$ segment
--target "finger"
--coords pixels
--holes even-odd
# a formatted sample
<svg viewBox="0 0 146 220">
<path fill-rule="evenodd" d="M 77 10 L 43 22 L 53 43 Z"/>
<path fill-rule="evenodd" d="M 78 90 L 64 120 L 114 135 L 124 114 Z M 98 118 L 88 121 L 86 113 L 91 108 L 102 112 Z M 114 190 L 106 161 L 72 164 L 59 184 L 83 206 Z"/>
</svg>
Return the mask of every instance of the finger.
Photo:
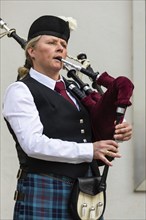
<svg viewBox="0 0 146 220">
<path fill-rule="evenodd" d="M 109 166 L 113 166 L 111 162 L 104 156 L 100 158 L 103 162 Z"/>
<path fill-rule="evenodd" d="M 107 145 L 105 149 L 104 147 L 104 152 L 107 151 L 111 151 L 117 153 L 119 150 L 119 145 L 116 141 L 117 145 L 115 146 L 111 145 Z"/>
<path fill-rule="evenodd" d="M 132 136 L 130 135 L 128 135 L 124 137 L 123 140 L 123 141 L 127 141 L 131 139 Z"/>
<path fill-rule="evenodd" d="M 131 131 L 127 128 L 121 127 L 123 128 L 119 128 L 115 130 L 115 134 L 123 134 L 128 132 Z"/>
<path fill-rule="evenodd" d="M 121 122 L 123 123 L 120 123 L 116 125 L 115 124 L 115 128 L 119 128 L 126 127 L 124 128 L 128 127 L 132 127 L 131 126 L 130 124 L 126 122 Z"/>
<path fill-rule="evenodd" d="M 123 123 L 121 124 L 120 124 L 116 126 L 115 127 L 115 133 L 118 132 L 118 133 L 121 132 L 121 133 L 128 132 L 132 132 L 132 126 L 127 123 Z"/>
<path fill-rule="evenodd" d="M 110 147 L 118 148 L 118 146 L 119 146 L 117 142 L 113 140 L 107 140 L 106 143 L 106 145 L 103 145 L 108 149 L 112 148 Z"/>
<path fill-rule="evenodd" d="M 112 152 L 113 151 L 106 150 L 106 151 L 105 155 L 110 157 L 117 158 L 121 158 L 121 154 Z"/>
<path fill-rule="evenodd" d="M 127 133 L 121 134 L 116 134 L 114 135 L 114 139 L 119 140 L 126 141 L 124 140 L 129 140 L 131 138 L 132 134 L 131 132 Z"/>
</svg>

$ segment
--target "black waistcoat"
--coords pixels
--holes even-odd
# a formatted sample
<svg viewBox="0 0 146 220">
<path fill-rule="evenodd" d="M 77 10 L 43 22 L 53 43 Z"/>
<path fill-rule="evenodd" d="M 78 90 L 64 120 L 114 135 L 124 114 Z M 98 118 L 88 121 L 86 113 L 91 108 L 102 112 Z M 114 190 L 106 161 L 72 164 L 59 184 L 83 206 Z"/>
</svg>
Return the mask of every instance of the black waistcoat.
<svg viewBox="0 0 146 220">
<path fill-rule="evenodd" d="M 43 133 L 50 138 L 56 138 L 67 141 L 73 141 L 78 143 L 91 142 L 92 140 L 91 128 L 89 116 L 87 111 L 79 101 L 78 103 L 80 108 L 79 112 L 76 107 L 71 104 L 61 96 L 57 92 L 50 89 L 44 85 L 35 80 L 28 75 L 21 81 L 26 84 L 30 91 L 34 99 L 35 104 L 39 113 L 40 119 L 42 123 L 44 128 Z M 68 163 L 54 162 L 37 159 L 29 157 L 25 154 L 18 142 L 14 133 L 8 123 L 8 126 L 16 142 L 16 146 L 21 167 L 27 168 L 29 172 L 44 173 L 54 173 L 69 176 L 75 178 L 80 176 L 84 176 L 88 169 L 89 163 L 72 164 Z"/>
</svg>

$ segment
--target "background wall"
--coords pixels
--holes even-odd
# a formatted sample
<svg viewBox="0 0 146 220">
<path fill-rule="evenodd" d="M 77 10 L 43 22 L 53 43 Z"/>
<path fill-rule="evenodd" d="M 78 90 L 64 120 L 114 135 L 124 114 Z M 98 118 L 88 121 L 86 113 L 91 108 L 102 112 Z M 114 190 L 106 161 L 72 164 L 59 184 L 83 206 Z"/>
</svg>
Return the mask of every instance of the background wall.
<svg viewBox="0 0 146 220">
<path fill-rule="evenodd" d="M 144 84 L 145 80 L 144 57 L 144 33 L 145 0 L 121 0 L 71 1 L 25 1 L 1 0 L 1 18 L 7 23 L 10 28 L 15 28 L 18 35 L 26 39 L 28 30 L 32 22 L 38 17 L 46 14 L 70 16 L 76 18 L 78 25 L 77 31 L 72 32 L 70 43 L 68 49 L 70 55 L 75 56 L 81 52 L 85 52 L 91 62 L 92 67 L 96 71 L 102 72 L 106 71 L 114 77 L 122 75 L 129 77 L 133 81 L 136 86 L 135 91 L 136 95 L 133 96 L 133 106 L 129 108 L 126 113 L 126 120 L 133 124 L 135 135 L 131 141 L 121 144 L 121 148 L 122 158 L 114 160 L 114 166 L 110 168 L 107 183 L 107 204 L 105 214 L 105 220 L 142 220 L 146 219 L 145 212 L 145 192 L 135 192 L 135 175 L 134 171 L 135 159 L 135 148 L 138 149 L 144 148 L 144 140 L 145 132 L 144 121 L 145 99 Z M 13 198 L 16 182 L 16 176 L 18 165 L 14 143 L 7 129 L 3 119 L 1 116 L 1 196 L 0 194 L 1 203 L 0 220 L 11 220 L 12 216 L 14 203 Z M 24 52 L 15 40 L 11 38 L 5 37 L 0 40 L 1 48 L 1 68 L 1 99 L 5 90 L 8 85 L 16 79 L 17 72 L 17 68 L 24 64 Z M 133 28 L 138 19 L 139 34 L 137 40 L 137 31 Z M 89 82 L 88 78 L 84 76 L 83 80 Z M 139 167 L 141 163 L 141 157 L 137 166 Z M 140 40 L 140 47 L 137 45 Z M 136 130 L 134 126 L 138 126 Z"/>
</svg>

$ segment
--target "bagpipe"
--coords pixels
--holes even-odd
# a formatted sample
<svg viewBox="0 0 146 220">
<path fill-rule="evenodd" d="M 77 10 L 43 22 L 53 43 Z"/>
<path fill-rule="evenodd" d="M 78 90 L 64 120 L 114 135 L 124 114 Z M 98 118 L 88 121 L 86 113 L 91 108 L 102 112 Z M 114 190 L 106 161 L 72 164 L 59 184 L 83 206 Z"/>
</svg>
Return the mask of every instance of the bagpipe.
<svg viewBox="0 0 146 220">
<path fill-rule="evenodd" d="M 115 128 L 115 121 L 117 125 L 122 122 L 127 108 L 129 106 L 132 104 L 130 100 L 133 92 L 134 86 L 132 82 L 126 77 L 122 76 L 115 78 L 111 76 L 106 72 L 99 74 L 99 72 L 94 72 L 87 57 L 85 53 L 81 53 L 75 58 L 67 56 L 80 64 L 77 65 L 66 60 L 60 58 L 60 61 L 64 63 L 63 67 L 67 72 L 67 77 L 73 79 L 71 80 L 66 79 L 68 78 L 64 78 L 68 90 L 75 95 L 86 108 L 88 110 L 91 121 L 91 123 L 93 134 L 93 141 L 106 140 L 113 139 L 114 132 Z M 105 202 L 106 180 L 109 166 L 104 164 L 103 172 L 101 176 L 100 175 L 98 168 L 100 161 L 93 161 L 92 165 L 97 172 L 95 172 L 95 178 L 82 180 L 83 179 L 78 179 L 78 193 L 74 194 L 73 192 L 73 197 L 77 200 L 82 200 L 82 202 L 72 202 L 71 208 L 72 212 L 76 219 L 89 220 L 89 219 L 96 220 L 100 218 L 104 211 L 105 207 Z M 6 30 L 6 32 L 0 35 L 1 38 L 6 35 L 15 39 L 21 46 L 24 50 L 27 42 L 16 34 L 16 30 L 8 28 L 7 24 L 0 18 L 0 28 Z M 88 84 L 83 82 L 77 73 L 83 74 L 89 77 L 92 82 L 92 89 Z M 87 201 L 86 203 L 84 199 L 88 197 Z M 102 87 L 104 87 L 106 91 L 103 91 Z M 113 158 L 108 157 L 109 161 Z M 96 205 L 88 205 L 88 203 Z M 82 197 L 79 199 L 80 195 Z M 77 187 L 76 190 L 77 193 Z"/>
<path fill-rule="evenodd" d="M 133 92 L 134 86 L 132 82 L 126 77 L 122 76 L 115 78 L 111 76 L 106 72 L 101 74 L 93 72 L 93 71 L 89 63 L 86 69 L 83 67 L 78 66 L 67 61 L 63 59 L 61 59 L 65 65 L 73 67 L 73 69 L 70 69 L 67 74 L 68 77 L 72 77 L 79 85 L 83 95 L 82 94 L 80 99 L 82 103 L 89 111 L 93 130 L 94 141 L 101 140 L 113 139 L 114 129 L 115 125 L 114 122 L 118 123 L 122 122 L 126 111 L 126 108 L 132 104 L 130 100 Z M 98 91 L 95 91 L 90 88 L 88 84 L 82 82 L 82 81 L 75 72 L 79 71 L 88 76 L 92 81 L 92 87 Z M 103 86 L 107 89 L 104 93 L 100 86 Z M 87 56 L 84 54 L 80 54 L 84 57 Z"/>
<path fill-rule="evenodd" d="M 76 59 L 71 57 L 73 59 L 79 62 L 83 66 L 76 65 L 64 59 L 60 59 L 64 64 L 64 68 L 68 71 L 67 74 L 68 78 L 72 78 L 79 86 L 73 83 L 66 79 L 65 81 L 69 90 L 73 92 L 75 95 L 89 111 L 91 118 L 92 125 L 93 131 L 94 141 L 100 140 L 113 139 L 114 129 L 115 125 L 114 122 L 118 123 L 121 122 L 125 114 L 126 108 L 131 105 L 130 98 L 131 98 L 134 87 L 133 83 L 126 77 L 122 76 L 115 78 L 111 76 L 106 72 L 99 74 L 99 72 L 94 72 L 87 58 L 86 54 L 79 54 Z M 15 39 L 21 46 L 24 50 L 27 42 L 16 34 L 16 30 L 8 28 L 5 22 L 0 18 L 0 28 L 4 29 L 7 31 L 0 35 L 0 38 L 6 35 Z M 92 85 L 93 89 L 91 89 L 87 83 L 83 83 L 83 81 L 78 77 L 77 72 L 84 74 L 89 77 L 92 81 Z M 107 89 L 104 93 L 102 89 L 101 90 L 101 85 L 102 86 Z M 84 63 L 86 63 L 86 67 L 83 67 Z M 69 69 L 70 66 L 73 69 Z"/>
</svg>

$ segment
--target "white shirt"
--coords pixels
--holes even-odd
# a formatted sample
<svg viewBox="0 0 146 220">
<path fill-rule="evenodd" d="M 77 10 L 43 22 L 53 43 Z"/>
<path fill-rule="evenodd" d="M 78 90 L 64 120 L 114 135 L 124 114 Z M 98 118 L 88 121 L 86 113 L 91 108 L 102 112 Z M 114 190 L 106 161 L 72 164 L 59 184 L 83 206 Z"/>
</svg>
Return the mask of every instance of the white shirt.
<svg viewBox="0 0 146 220">
<path fill-rule="evenodd" d="M 65 141 L 58 139 L 54 139 L 50 138 L 43 134 L 43 126 L 40 120 L 39 114 L 37 109 L 32 95 L 28 88 L 24 83 L 19 81 L 20 82 L 15 82 L 10 85 L 7 89 L 4 97 L 3 106 L 3 115 L 10 124 L 17 138 L 20 145 L 26 154 L 31 157 L 49 161 L 60 162 L 74 163 L 91 162 L 93 158 L 93 143 L 80 143 Z M 41 83 L 53 90 L 55 86 L 56 81 L 38 72 L 31 68 L 30 72 L 30 76 Z"/>
</svg>

